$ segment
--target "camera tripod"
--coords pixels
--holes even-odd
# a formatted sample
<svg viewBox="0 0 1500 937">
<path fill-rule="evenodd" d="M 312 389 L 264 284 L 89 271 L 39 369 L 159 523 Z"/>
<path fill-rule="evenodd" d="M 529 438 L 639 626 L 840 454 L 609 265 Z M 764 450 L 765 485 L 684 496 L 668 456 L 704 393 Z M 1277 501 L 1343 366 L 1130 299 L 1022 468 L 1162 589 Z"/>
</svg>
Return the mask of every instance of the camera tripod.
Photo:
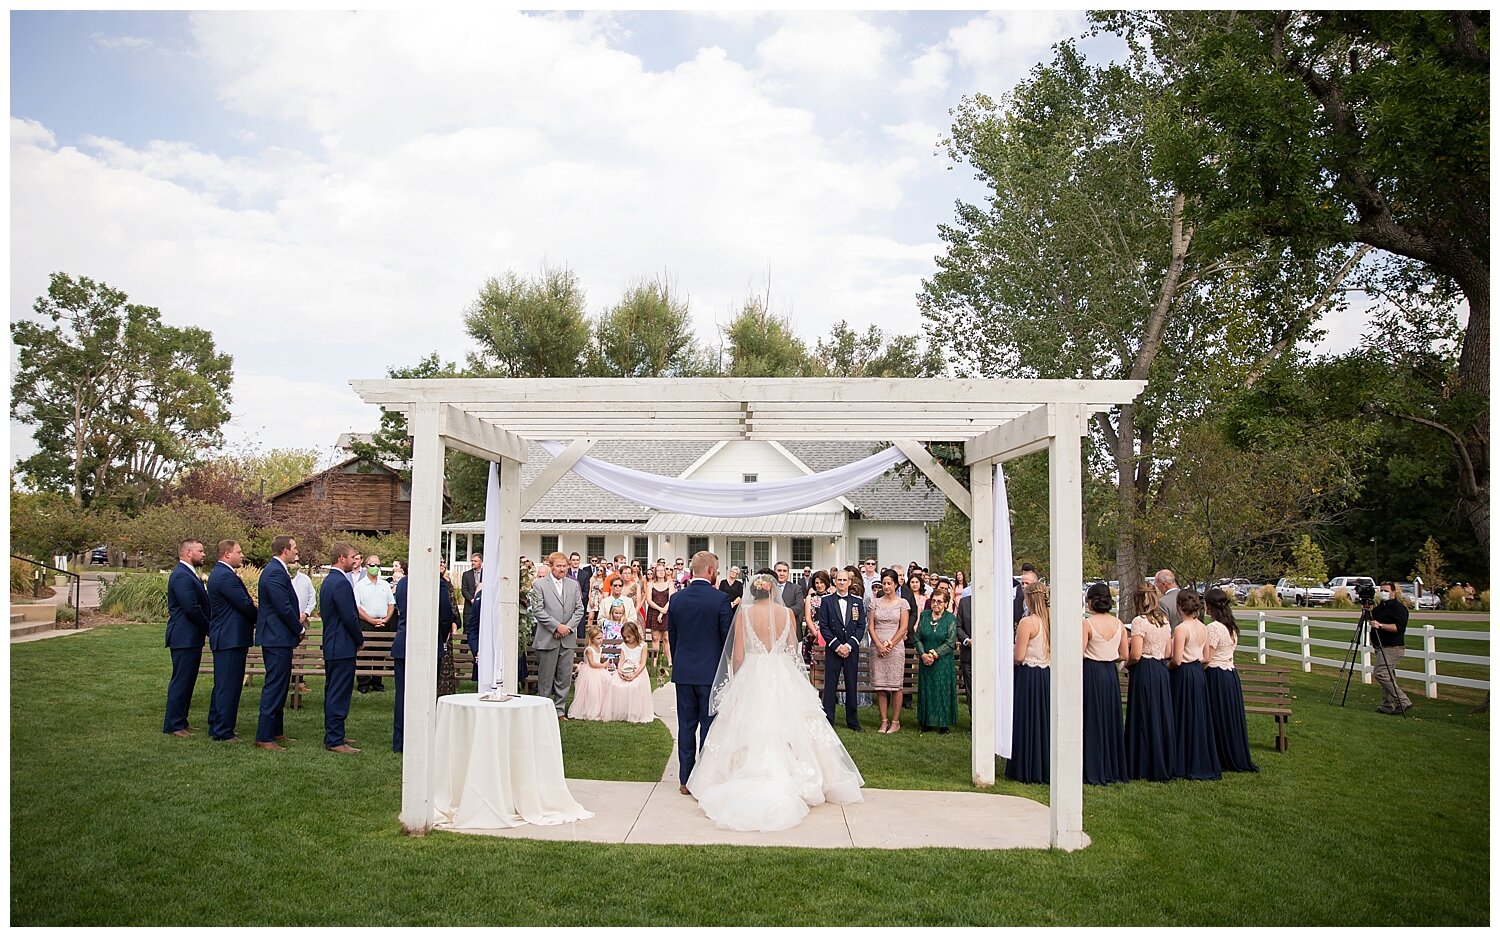
<svg viewBox="0 0 1500 937">
<path fill-rule="evenodd" d="M 1338 701 L 1341 707 L 1345 705 L 1354 670 L 1357 651 L 1362 644 L 1366 643 L 1372 623 L 1371 613 L 1372 605 L 1368 602 L 1363 602 L 1361 616 L 1356 626 L 1346 653 L 1345 659 L 1340 669 L 1340 675 L 1345 677 L 1342 698 Z M 1383 645 L 1373 645 L 1386 669 L 1394 677 L 1394 671 L 1390 666 Z M 1333 692 L 1334 697 L 1340 693 L 1336 681 Z M 1406 719 L 1406 709 L 1402 709 L 1399 714 Z"/>
</svg>

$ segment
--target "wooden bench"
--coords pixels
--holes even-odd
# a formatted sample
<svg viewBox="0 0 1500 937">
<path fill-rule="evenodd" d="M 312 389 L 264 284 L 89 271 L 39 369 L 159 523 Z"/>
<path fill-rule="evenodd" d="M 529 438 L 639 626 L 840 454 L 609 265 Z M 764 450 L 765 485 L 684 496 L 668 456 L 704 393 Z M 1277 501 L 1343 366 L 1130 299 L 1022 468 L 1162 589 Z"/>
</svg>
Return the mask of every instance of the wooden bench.
<svg viewBox="0 0 1500 937">
<path fill-rule="evenodd" d="M 305 638 L 293 651 L 288 703 L 292 709 L 300 709 L 302 705 L 302 687 L 309 677 L 324 677 L 324 669 L 321 646 L 322 631 L 309 629 Z M 394 662 L 389 655 L 395 631 L 364 631 L 364 643 L 356 655 L 356 677 L 394 677 Z M 264 658 L 260 646 L 253 646 L 248 649 L 246 663 L 247 686 L 254 686 L 254 678 L 265 676 Z M 199 674 L 213 674 L 212 654 L 205 654 L 199 670 Z"/>
<path fill-rule="evenodd" d="M 1246 714 L 1269 715 L 1275 719 L 1278 732 L 1274 750 L 1285 753 L 1288 749 L 1288 732 L 1292 700 L 1289 668 L 1275 665 L 1236 661 L 1236 669 L 1240 676 Z M 1122 703 L 1128 700 L 1129 668 L 1121 668 Z"/>
<path fill-rule="evenodd" d="M 872 663 L 876 658 L 874 649 L 865 645 L 859 649 L 857 693 L 874 693 L 871 683 Z M 919 660 L 915 649 L 907 648 L 905 662 L 906 666 L 903 681 L 903 692 L 914 699 L 917 691 Z M 810 682 L 821 692 L 824 682 L 825 649 L 816 646 L 813 651 L 808 673 Z M 961 674 L 956 677 L 961 684 Z M 955 661 L 956 670 L 960 665 Z"/>
<path fill-rule="evenodd" d="M 459 681 L 472 681 L 474 659 L 467 642 L 461 633 L 449 640 L 449 652 L 453 658 L 456 673 Z M 535 695 L 537 683 L 537 658 L 535 648 L 528 647 L 526 651 L 527 673 L 523 686 L 519 688 L 521 693 L 527 695 Z M 603 646 L 606 657 L 617 657 L 620 644 L 618 640 L 605 640 Z M 574 656 L 575 673 L 577 668 L 583 666 L 585 647 L 581 645 L 575 649 Z"/>
</svg>

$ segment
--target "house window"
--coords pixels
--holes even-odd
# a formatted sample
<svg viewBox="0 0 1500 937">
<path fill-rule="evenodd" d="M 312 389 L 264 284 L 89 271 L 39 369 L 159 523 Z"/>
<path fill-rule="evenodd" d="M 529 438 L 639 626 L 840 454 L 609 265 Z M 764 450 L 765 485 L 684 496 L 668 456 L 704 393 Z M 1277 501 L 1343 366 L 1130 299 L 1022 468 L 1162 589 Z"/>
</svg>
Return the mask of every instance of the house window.
<svg viewBox="0 0 1500 937">
<path fill-rule="evenodd" d="M 729 566 L 738 566 L 746 578 L 759 569 L 770 567 L 770 540 L 730 540 L 728 546 Z"/>
<path fill-rule="evenodd" d="M 708 550 L 709 541 L 709 537 L 688 537 L 688 551 L 689 559 L 696 553 Z"/>
<path fill-rule="evenodd" d="M 791 543 L 791 565 L 796 575 L 800 577 L 802 568 L 813 566 L 813 538 L 792 538 Z"/>
<path fill-rule="evenodd" d="M 858 554 L 856 558 L 856 565 L 860 564 L 865 558 L 875 557 L 878 561 L 879 555 L 878 538 L 859 538 L 857 542 L 858 544 Z"/>
<path fill-rule="evenodd" d="M 588 536 L 586 539 L 586 551 L 589 557 L 603 557 L 605 550 L 605 537 L 601 536 Z"/>
<path fill-rule="evenodd" d="M 643 568 L 647 566 L 649 562 L 649 538 L 641 536 L 636 536 L 632 538 L 632 560 L 639 560 Z"/>
<path fill-rule="evenodd" d="M 399 501 L 403 501 L 410 502 L 412 490 L 409 482 L 402 481 L 398 483 L 398 492 L 397 497 Z"/>
<path fill-rule="evenodd" d="M 728 566 L 740 567 L 741 572 L 744 572 L 746 565 L 746 541 L 742 540 L 732 540 L 729 542 L 728 559 Z"/>
<path fill-rule="evenodd" d="M 743 473 L 743 482 L 747 484 L 758 483 L 758 473 Z"/>
<path fill-rule="evenodd" d="M 559 545 L 559 535 L 542 535 L 540 538 L 540 556 L 544 559 L 553 553 L 558 551 Z"/>
</svg>

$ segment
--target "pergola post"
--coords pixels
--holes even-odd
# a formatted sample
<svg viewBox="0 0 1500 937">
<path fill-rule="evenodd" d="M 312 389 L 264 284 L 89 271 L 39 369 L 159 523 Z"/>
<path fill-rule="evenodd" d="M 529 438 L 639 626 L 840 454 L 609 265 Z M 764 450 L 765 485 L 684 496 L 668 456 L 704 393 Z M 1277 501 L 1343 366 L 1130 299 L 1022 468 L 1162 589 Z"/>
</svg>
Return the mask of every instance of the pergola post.
<svg viewBox="0 0 1500 937">
<path fill-rule="evenodd" d="M 972 730 L 971 763 L 973 784 L 980 787 L 993 786 L 996 775 L 996 716 L 995 695 L 996 671 L 993 665 L 996 642 L 997 615 L 996 546 L 993 539 L 994 487 L 994 461 L 983 460 L 970 466 L 972 596 L 971 601 L 971 710 Z"/>
<path fill-rule="evenodd" d="M 1054 433 L 1048 444 L 1049 470 L 1051 609 L 1050 794 L 1051 846 L 1070 851 L 1084 847 L 1082 759 L 1083 731 L 1082 679 L 1082 484 L 1081 444 L 1089 411 L 1079 405 L 1049 405 L 1055 414 Z"/>
<path fill-rule="evenodd" d="M 499 460 L 500 516 L 499 571 L 489 571 L 487 581 L 500 591 L 499 618 L 500 644 L 495 659 L 500 670 L 498 681 L 503 694 L 515 694 L 518 674 L 518 661 L 509 660 L 518 653 L 520 528 L 522 495 L 521 488 L 521 463 L 502 456 Z"/>
<path fill-rule="evenodd" d="M 444 449 L 439 433 L 437 404 L 423 404 L 412 407 L 408 423 L 413 441 L 412 493 L 409 531 L 407 629 L 408 636 L 404 692 L 405 718 L 402 769 L 401 825 L 408 834 L 423 834 L 430 828 L 432 813 L 431 766 L 434 758 L 437 664 L 436 642 L 439 589 L 438 561 L 443 489 Z"/>
</svg>

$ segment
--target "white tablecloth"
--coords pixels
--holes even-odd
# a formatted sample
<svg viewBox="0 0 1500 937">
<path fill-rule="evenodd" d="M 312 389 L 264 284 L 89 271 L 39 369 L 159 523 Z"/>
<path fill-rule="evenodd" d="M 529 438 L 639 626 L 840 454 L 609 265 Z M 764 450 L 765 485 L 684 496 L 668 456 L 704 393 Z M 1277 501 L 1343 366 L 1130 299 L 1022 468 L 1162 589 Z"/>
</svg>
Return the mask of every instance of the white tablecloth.
<svg viewBox="0 0 1500 937">
<path fill-rule="evenodd" d="M 543 697 L 519 696 L 504 702 L 482 702 L 477 693 L 442 696 L 438 701 L 434 763 L 433 825 L 450 828 L 501 829 L 527 824 L 550 825 L 586 819 L 593 815 L 574 800 L 565 782 L 558 721 L 553 701 Z"/>
</svg>

